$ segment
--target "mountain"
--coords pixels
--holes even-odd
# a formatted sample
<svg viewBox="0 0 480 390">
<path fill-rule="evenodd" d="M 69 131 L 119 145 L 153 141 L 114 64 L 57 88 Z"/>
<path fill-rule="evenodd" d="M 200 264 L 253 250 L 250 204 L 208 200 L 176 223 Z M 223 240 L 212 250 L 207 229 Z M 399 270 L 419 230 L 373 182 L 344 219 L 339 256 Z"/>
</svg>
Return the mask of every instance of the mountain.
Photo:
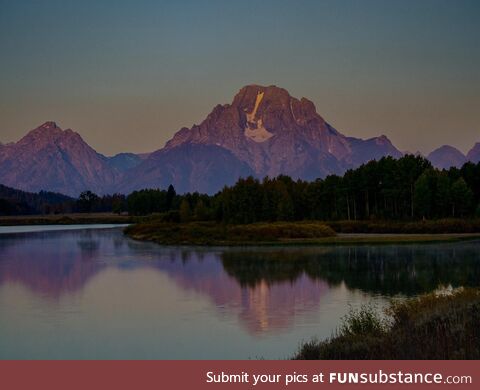
<svg viewBox="0 0 480 390">
<path fill-rule="evenodd" d="M 391 156 L 399 159 L 405 153 L 401 153 L 391 142 L 385 135 L 372 138 L 365 140 L 349 137 L 348 139 L 352 148 L 352 155 L 346 159 L 351 167 L 356 167 L 371 160 L 378 160 L 385 156 Z"/>
<path fill-rule="evenodd" d="M 249 85 L 241 89 L 234 98 L 232 104 L 217 105 L 202 123 L 189 128 L 182 128 L 166 144 L 164 148 L 154 153 L 131 172 L 127 174 L 118 188 L 122 191 L 129 189 L 157 186 L 161 183 L 172 182 L 181 182 L 181 190 L 191 191 L 202 189 L 209 193 L 219 190 L 226 183 L 223 178 L 228 178 L 228 183 L 235 182 L 243 172 L 249 171 L 257 177 L 274 176 L 285 174 L 295 178 L 311 180 L 331 174 L 340 174 L 367 161 L 385 156 L 401 157 L 402 153 L 384 136 L 364 140 L 343 135 L 326 122 L 316 111 L 314 104 L 306 98 L 298 99 L 293 97 L 284 89 L 274 86 Z M 195 166 L 198 158 L 204 164 L 200 170 Z M 180 165 L 173 170 L 172 160 Z M 222 162 L 230 164 L 219 167 L 217 163 Z M 169 168 L 164 168 L 161 164 L 167 164 Z M 199 148 L 200 144 L 209 149 Z"/>
<path fill-rule="evenodd" d="M 113 156 L 105 158 L 109 166 L 121 172 L 123 172 L 135 167 L 141 163 L 146 157 L 141 157 L 144 155 L 140 155 L 132 153 L 119 153 Z"/>
<path fill-rule="evenodd" d="M 365 140 L 346 136 L 335 129 L 318 114 L 313 103 L 305 98 L 298 99 L 293 97 L 284 89 L 274 86 L 249 85 L 243 88 L 235 95 L 231 104 L 217 105 L 204 121 L 189 128 L 182 128 L 166 143 L 165 147 L 149 154 L 120 153 L 110 158 L 98 153 L 83 141 L 80 135 L 71 130 L 62 130 L 53 122 L 47 122 L 30 132 L 18 142 L 0 146 L 0 183 L 23 190 L 35 192 L 45 190 L 64 193 L 75 197 L 87 189 L 99 194 L 118 192 L 126 193 L 143 188 L 165 188 L 172 183 L 178 192 L 195 191 L 214 193 L 226 185 L 233 184 L 239 177 L 250 175 L 260 178 L 285 174 L 297 179 L 312 180 L 332 174 L 341 174 L 366 162 L 386 156 L 401 157 L 402 153 L 384 136 L 376 137 Z"/>
<path fill-rule="evenodd" d="M 479 163 L 480 161 L 480 143 L 476 143 L 472 149 L 468 152 L 467 156 L 467 160 L 472 162 L 475 163 Z"/>
<path fill-rule="evenodd" d="M 120 185 L 116 187 L 116 192 L 127 193 L 144 188 L 166 188 L 172 183 L 178 193 L 197 191 L 203 193 L 211 193 L 227 185 L 232 185 L 240 177 L 244 177 L 255 174 L 246 163 L 239 161 L 230 151 L 215 145 L 185 144 L 172 149 L 162 149 L 153 153 L 141 164 L 126 173 Z"/>
<path fill-rule="evenodd" d="M 398 157 L 402 154 L 384 137 L 376 138 L 366 141 L 342 135 L 317 114 L 314 104 L 305 97 L 299 100 L 293 97 L 284 89 L 274 86 L 249 85 L 241 89 L 234 98 L 232 104 L 217 105 L 208 117 L 198 126 L 194 126 L 190 129 L 183 128 L 165 145 L 168 150 L 185 143 L 195 143 L 217 145 L 229 150 L 239 159 L 247 163 L 259 177 L 286 174 L 296 178 L 311 179 L 333 173 L 340 173 L 352 166 L 380 156 L 391 155 Z"/>
<path fill-rule="evenodd" d="M 16 143 L 4 145 L 0 148 L 0 183 L 26 191 L 37 192 L 43 190 L 58 192 L 77 197 L 83 190 L 91 190 L 100 194 L 107 192 L 120 176 L 120 172 L 108 164 L 104 156 L 98 153 L 85 143 L 79 134 L 69 129 L 63 130 L 57 126 L 55 122 L 47 122 L 30 132 Z"/>
<path fill-rule="evenodd" d="M 455 167 L 460 168 L 467 160 L 464 154 L 457 149 L 449 145 L 445 145 L 431 152 L 426 158 L 431 162 L 433 166 L 439 169 L 448 169 L 451 167 Z"/>
</svg>

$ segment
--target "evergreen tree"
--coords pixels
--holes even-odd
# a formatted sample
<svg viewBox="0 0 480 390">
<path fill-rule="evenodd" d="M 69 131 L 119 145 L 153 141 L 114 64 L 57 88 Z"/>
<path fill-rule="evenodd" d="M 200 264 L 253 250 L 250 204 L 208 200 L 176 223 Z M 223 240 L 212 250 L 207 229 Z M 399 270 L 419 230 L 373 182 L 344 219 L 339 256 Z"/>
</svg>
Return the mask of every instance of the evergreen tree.
<svg viewBox="0 0 480 390">
<path fill-rule="evenodd" d="M 179 211 L 180 217 L 181 222 L 186 222 L 190 220 L 191 216 L 191 211 L 189 202 L 185 199 L 184 198 L 181 202 Z"/>
<path fill-rule="evenodd" d="M 99 201 L 99 197 L 97 195 L 90 191 L 85 191 L 81 193 L 77 202 L 77 206 L 79 211 L 82 212 L 91 212 L 96 211 L 96 206 Z"/>
<path fill-rule="evenodd" d="M 416 180 L 414 187 L 414 210 L 416 215 L 424 219 L 430 217 L 431 213 L 432 205 L 432 201 L 433 195 L 431 190 L 429 172 L 425 172 Z"/>
<path fill-rule="evenodd" d="M 414 191 L 415 183 L 422 173 L 427 169 L 431 168 L 431 163 L 421 156 L 407 155 L 398 160 L 399 168 L 399 182 L 401 186 L 401 192 L 403 200 L 402 205 L 403 214 L 412 217 L 414 216 Z"/>
<path fill-rule="evenodd" d="M 205 205 L 201 198 L 200 198 L 195 206 L 194 213 L 194 215 L 195 219 L 199 221 L 203 221 L 208 219 L 208 210 Z"/>
<path fill-rule="evenodd" d="M 287 190 L 286 186 L 284 182 L 280 181 L 277 184 L 276 188 L 278 192 L 279 196 L 277 207 L 277 220 L 282 221 L 286 221 L 293 220 L 294 216 L 294 207 L 292 199 L 290 195 Z"/>
<path fill-rule="evenodd" d="M 473 199 L 473 193 L 467 185 L 464 179 L 460 177 L 452 186 L 451 190 L 452 210 L 452 217 L 461 217 L 466 215 L 470 211 Z"/>
<path fill-rule="evenodd" d="M 441 218 L 450 216 L 451 210 L 450 211 L 451 199 L 451 182 L 448 176 L 445 172 L 441 172 L 438 174 L 437 181 L 436 192 L 434 201 L 435 203 L 435 210 L 436 208 L 435 216 Z"/>
<path fill-rule="evenodd" d="M 176 192 L 173 186 L 173 185 L 170 184 L 167 190 L 166 199 L 166 209 L 168 210 L 172 209 L 173 204 L 175 196 L 176 196 Z"/>
</svg>

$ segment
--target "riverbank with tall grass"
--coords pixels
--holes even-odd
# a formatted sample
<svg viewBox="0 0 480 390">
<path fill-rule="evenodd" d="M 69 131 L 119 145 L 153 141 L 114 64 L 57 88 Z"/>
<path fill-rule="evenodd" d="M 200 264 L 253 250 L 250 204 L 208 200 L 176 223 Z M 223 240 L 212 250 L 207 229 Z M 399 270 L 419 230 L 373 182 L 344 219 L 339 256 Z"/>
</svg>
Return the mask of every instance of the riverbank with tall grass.
<svg viewBox="0 0 480 390">
<path fill-rule="evenodd" d="M 293 358 L 308 360 L 341 360 L 426 359 L 430 360 L 467 359 L 480 359 L 480 289 L 460 289 L 450 293 L 433 293 L 404 301 L 393 301 L 383 314 L 366 305 L 357 311 L 353 311 L 345 317 L 342 324 L 331 338 L 324 341 L 313 340 L 302 344 Z"/>
</svg>

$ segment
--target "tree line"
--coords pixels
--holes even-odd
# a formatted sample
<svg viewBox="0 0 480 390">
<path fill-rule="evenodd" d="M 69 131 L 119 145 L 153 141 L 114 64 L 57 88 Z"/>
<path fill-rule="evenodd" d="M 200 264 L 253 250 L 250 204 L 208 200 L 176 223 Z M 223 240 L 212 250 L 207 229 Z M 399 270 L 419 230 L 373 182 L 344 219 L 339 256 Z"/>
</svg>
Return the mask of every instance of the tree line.
<svg viewBox="0 0 480 390">
<path fill-rule="evenodd" d="M 38 193 L 27 192 L 11 188 L 0 184 L 0 215 L 30 215 L 39 214 L 43 215 L 54 214 L 84 213 L 103 212 L 114 212 L 119 213 L 127 211 L 127 203 L 125 195 L 118 194 L 99 196 L 90 191 L 82 192 L 77 199 L 61 194 L 53 192 L 41 191 Z"/>
<path fill-rule="evenodd" d="M 127 212 L 132 215 L 146 215 L 157 213 L 168 221 L 214 220 L 229 223 L 250 223 L 262 221 L 337 220 L 368 220 L 372 219 L 403 220 L 480 217 L 480 164 L 467 163 L 460 169 L 439 170 L 434 168 L 428 160 L 419 156 L 407 155 L 399 159 L 385 157 L 377 161 L 371 161 L 355 169 L 348 170 L 343 176 L 332 175 L 311 182 L 296 180 L 284 175 L 260 180 L 254 177 L 240 178 L 235 185 L 224 188 L 215 195 L 193 193 L 177 194 L 172 184 L 166 189 L 146 189 L 132 192 L 129 196 L 118 194 L 99 196 L 87 190 L 76 199 L 53 193 L 32 194 L 0 186 L 0 214 L 38 214 L 80 212 Z"/>
<path fill-rule="evenodd" d="M 335 220 L 367 220 L 371 219 L 408 220 L 450 218 L 463 218 L 480 216 L 480 164 L 466 163 L 461 169 L 453 168 L 441 171 L 432 167 L 431 163 L 421 156 L 407 155 L 399 159 L 385 157 L 377 161 L 372 161 L 357 168 L 348 171 L 342 176 L 333 175 L 311 182 L 296 180 L 284 175 L 273 178 L 258 179 L 253 177 L 241 178 L 232 187 L 226 187 L 213 196 L 203 195 L 197 193 L 178 195 L 171 185 L 168 190 L 149 190 L 135 191 L 127 197 L 128 209 L 130 214 L 141 215 L 153 213 L 164 213 L 167 219 L 182 220 L 214 220 L 230 223 L 250 223 L 262 221 Z"/>
</svg>

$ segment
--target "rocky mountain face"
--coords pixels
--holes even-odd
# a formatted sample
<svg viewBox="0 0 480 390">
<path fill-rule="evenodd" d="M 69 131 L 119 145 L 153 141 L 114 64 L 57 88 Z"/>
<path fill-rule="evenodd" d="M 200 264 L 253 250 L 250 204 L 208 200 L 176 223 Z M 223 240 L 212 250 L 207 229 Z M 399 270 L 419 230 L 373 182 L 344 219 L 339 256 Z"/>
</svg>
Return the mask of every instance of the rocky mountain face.
<svg viewBox="0 0 480 390">
<path fill-rule="evenodd" d="M 71 130 L 62 130 L 53 122 L 48 122 L 33 130 L 16 143 L 0 144 L 0 184 L 28 191 L 48 190 L 75 196 L 87 189 L 100 194 L 116 192 L 126 193 L 143 188 L 165 188 L 172 183 L 178 192 L 195 191 L 213 193 L 225 186 L 235 183 L 238 178 L 252 175 L 260 178 L 285 174 L 297 179 L 312 180 L 332 174 L 341 174 L 370 160 L 390 156 L 398 158 L 403 155 L 386 136 L 375 137 L 367 140 L 345 136 L 330 125 L 317 113 L 314 104 L 306 98 L 296 99 L 284 89 L 274 86 L 249 85 L 241 89 L 235 96 L 231 104 L 217 105 L 204 121 L 189 128 L 182 128 L 166 143 L 165 147 L 149 154 L 120 153 L 112 157 L 103 156 L 86 144 L 78 134 Z M 462 165 L 467 159 L 462 153 L 451 147 L 445 146 L 433 152 L 428 157 L 435 166 L 442 168 Z M 480 161 L 480 143 L 469 152 L 468 160 Z"/>
<path fill-rule="evenodd" d="M 226 185 L 233 185 L 239 177 L 245 177 L 255 174 L 248 165 L 235 157 L 230 151 L 215 145 L 192 144 L 187 143 L 171 149 L 161 149 L 151 154 L 146 160 L 136 167 L 125 173 L 123 179 L 116 187 L 114 191 L 127 194 L 135 190 L 146 188 L 166 188 L 171 184 L 175 187 L 176 191 L 180 193 L 197 191 L 201 193 L 211 193 L 217 191 Z"/>
<path fill-rule="evenodd" d="M 100 155 L 84 142 L 80 135 L 69 129 L 63 130 L 57 126 L 55 122 L 46 122 L 29 133 L 16 143 L 4 145 L 0 148 L 0 183 L 5 185 L 23 190 L 35 192 L 42 190 L 57 192 L 77 197 L 82 191 L 89 189 L 100 194 L 105 193 L 120 178 L 120 172 L 109 165 L 104 156 Z"/>
<path fill-rule="evenodd" d="M 146 157 L 142 157 L 142 155 L 131 153 L 119 153 L 115 155 L 110 157 L 105 157 L 106 162 L 113 168 L 121 172 L 124 172 L 135 167 L 141 163 Z"/>
<path fill-rule="evenodd" d="M 366 141 L 344 136 L 327 123 L 316 111 L 314 104 L 306 98 L 298 99 L 293 97 L 284 89 L 273 86 L 265 87 L 251 84 L 241 89 L 231 104 L 217 105 L 202 123 L 191 128 L 183 128 L 166 144 L 165 150 L 173 150 L 181 145 L 190 144 L 215 145 L 229 151 L 237 158 L 248 165 L 257 177 L 285 175 L 310 180 L 330 174 L 339 174 L 350 168 L 372 159 L 390 155 L 397 158 L 402 155 L 385 136 L 371 139 Z"/>
<path fill-rule="evenodd" d="M 439 169 L 448 169 L 451 167 L 455 167 L 459 168 L 468 161 L 464 154 L 457 149 L 451 146 L 445 145 L 431 152 L 426 158 L 431 162 L 433 166 Z"/>
<path fill-rule="evenodd" d="M 472 162 L 475 163 L 479 163 L 480 161 L 480 142 L 478 143 L 476 143 L 472 149 L 468 152 L 467 156 L 467 160 Z"/>
</svg>

